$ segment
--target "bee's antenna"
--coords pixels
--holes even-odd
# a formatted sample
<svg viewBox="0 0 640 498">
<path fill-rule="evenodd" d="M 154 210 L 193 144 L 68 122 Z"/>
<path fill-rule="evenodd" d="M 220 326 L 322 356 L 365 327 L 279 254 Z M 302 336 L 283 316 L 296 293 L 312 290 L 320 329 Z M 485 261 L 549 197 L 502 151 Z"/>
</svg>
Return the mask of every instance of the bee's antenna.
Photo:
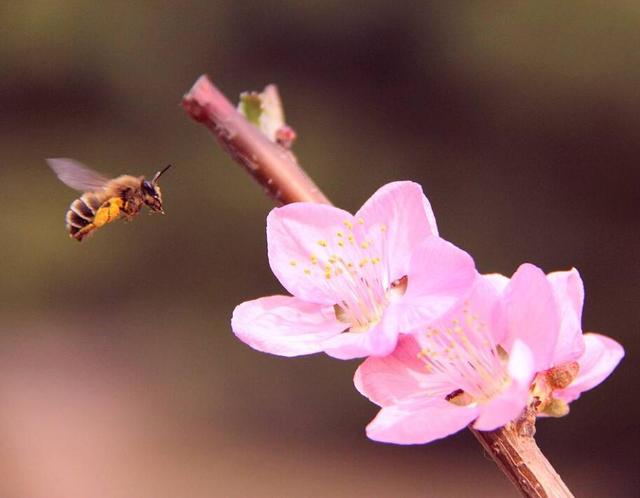
<svg viewBox="0 0 640 498">
<path fill-rule="evenodd" d="M 152 184 L 156 184 L 158 180 L 166 171 L 172 167 L 172 164 L 170 164 L 160 171 L 156 173 L 152 180 Z"/>
</svg>

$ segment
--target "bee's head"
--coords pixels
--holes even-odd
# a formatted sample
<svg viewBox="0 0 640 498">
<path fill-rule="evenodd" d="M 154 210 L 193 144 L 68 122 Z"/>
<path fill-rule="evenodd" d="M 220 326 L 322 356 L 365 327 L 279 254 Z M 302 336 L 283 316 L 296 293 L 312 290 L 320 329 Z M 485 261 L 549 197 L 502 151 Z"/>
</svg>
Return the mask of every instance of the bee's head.
<svg viewBox="0 0 640 498">
<path fill-rule="evenodd" d="M 143 179 L 141 185 L 141 189 L 143 196 L 143 200 L 147 206 L 149 206 L 152 211 L 164 214 L 162 202 L 162 197 L 160 188 L 158 184 L 158 180 L 163 173 L 169 169 L 172 165 L 169 165 L 162 170 L 156 173 L 152 180 L 148 181 Z"/>
</svg>

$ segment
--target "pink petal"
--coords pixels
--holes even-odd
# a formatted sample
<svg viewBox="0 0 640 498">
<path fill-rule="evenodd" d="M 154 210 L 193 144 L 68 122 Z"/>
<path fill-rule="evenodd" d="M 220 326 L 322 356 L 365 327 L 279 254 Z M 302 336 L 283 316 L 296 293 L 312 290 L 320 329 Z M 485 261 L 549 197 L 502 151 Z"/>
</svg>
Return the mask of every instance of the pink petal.
<svg viewBox="0 0 640 498">
<path fill-rule="evenodd" d="M 434 308 L 434 303 L 428 303 L 430 314 L 419 307 L 419 300 L 411 300 L 410 305 L 406 305 L 401 309 L 405 310 L 404 321 L 411 320 L 417 323 L 421 320 L 425 322 L 427 317 L 435 317 L 440 310 L 445 310 L 447 306 L 453 303 L 445 313 L 441 313 L 439 317 L 428 321 L 429 325 L 445 330 L 450 328 L 453 321 L 466 322 L 465 313 L 470 313 L 478 318 L 480 323 L 484 324 L 483 334 L 472 333 L 467 337 L 471 340 L 481 341 L 477 343 L 473 342 L 474 347 L 487 348 L 483 338 L 491 338 L 491 347 L 501 342 L 506 333 L 506 325 L 503 307 L 498 292 L 490 282 L 476 274 L 476 278 L 471 286 L 464 291 L 460 289 L 459 295 L 451 294 L 450 300 L 440 299 L 441 309 Z M 411 332 L 421 340 L 419 332 L 427 327 L 420 327 Z"/>
<path fill-rule="evenodd" d="M 291 296 L 272 296 L 245 302 L 235 308 L 231 323 L 233 331 L 237 337 L 256 350 L 284 356 L 295 356 L 315 353 L 323 350 L 323 341 L 341 333 L 345 329 L 345 325 L 337 320 L 332 307 L 309 303 Z"/>
<path fill-rule="evenodd" d="M 527 404 L 530 384 L 535 374 L 533 354 L 525 343 L 516 338 L 509 353 L 509 361 L 507 367 L 511 384 L 501 393 L 481 407 L 480 415 L 474 424 L 474 428 L 487 431 L 496 429 L 515 419 L 520 415 Z"/>
<path fill-rule="evenodd" d="M 390 282 L 408 274 L 410 256 L 415 246 L 431 235 L 437 235 L 437 230 L 433 213 L 420 185 L 409 181 L 399 181 L 387 184 L 374 193 L 356 214 L 356 219 L 362 223 L 361 229 L 363 233 L 363 239 L 376 238 L 380 229 L 384 226 L 385 236 L 383 240 L 383 245 L 380 249 L 383 260 L 387 262 Z"/>
<path fill-rule="evenodd" d="M 505 301 L 509 334 L 506 338 L 503 345 L 508 352 L 511 348 L 513 341 L 517 338 L 523 341 L 529 348 L 533 354 L 535 370 L 540 371 L 545 370 L 551 366 L 559 331 L 560 323 L 555 301 L 551 287 L 544 274 L 540 269 L 530 264 L 522 264 L 511 279 L 505 291 Z"/>
<path fill-rule="evenodd" d="M 518 418 L 527 404 L 528 396 L 528 390 L 513 383 L 509 388 L 480 408 L 480 414 L 474 424 L 474 428 L 483 431 L 489 431 L 505 425 L 509 422 Z"/>
<path fill-rule="evenodd" d="M 282 207 L 273 209 L 267 217 L 267 233 L 269 262 L 273 272 L 284 287 L 293 295 L 307 301 L 326 304 L 335 304 L 338 300 L 329 280 L 325 278 L 324 268 L 329 254 L 338 250 L 337 245 L 338 239 L 337 234 L 345 230 L 344 222 L 353 223 L 353 216 L 346 211 L 327 205 L 308 203 L 294 203 Z M 317 258 L 314 265 L 313 255 Z"/>
<path fill-rule="evenodd" d="M 376 417 L 367 427 L 367 436 L 373 440 L 398 444 L 424 444 L 445 437 L 462 429 L 475 419 L 479 411 L 477 407 L 461 407 L 440 399 L 414 398 L 398 404 L 382 408 Z"/>
<path fill-rule="evenodd" d="M 324 343 L 324 349 L 327 354 L 335 358 L 342 359 L 348 359 L 359 358 L 367 356 L 385 356 L 391 353 L 394 349 L 396 345 L 398 337 L 398 332 L 395 328 L 389 327 L 384 320 L 365 332 L 345 332 L 330 338 Z"/>
<path fill-rule="evenodd" d="M 556 365 L 575 360 L 583 354 L 585 346 L 582 333 L 581 322 L 584 294 L 583 282 L 578 272 L 575 268 L 569 271 L 552 272 L 546 276 L 551 285 L 559 312 L 561 321 L 558 339 L 553 356 L 553 364 Z"/>
<path fill-rule="evenodd" d="M 385 357 L 368 357 L 358 368 L 354 376 L 354 383 L 359 392 L 376 404 L 383 406 L 394 404 L 401 400 L 423 392 L 422 380 L 428 375 L 425 370 L 424 365 L 417 357 L 420 347 L 413 336 L 403 336 L 398 342 L 397 346 L 393 353 Z"/>
<path fill-rule="evenodd" d="M 509 357 L 507 368 L 510 379 L 519 386 L 527 390 L 536 373 L 534 363 L 534 358 L 533 354 L 527 345 L 519 339 L 515 339 L 511 348 L 508 353 Z"/>
<path fill-rule="evenodd" d="M 482 277 L 492 284 L 498 292 L 502 293 L 507 286 L 509 282 L 509 278 L 501 274 L 497 273 L 493 273 L 491 274 L 483 274 Z"/>
<path fill-rule="evenodd" d="M 570 402 L 578 398 L 581 393 L 596 386 L 605 380 L 616 367 L 624 356 L 624 350 L 622 346 L 614 340 L 606 336 L 593 333 L 584 334 L 585 346 L 585 350 L 582 356 L 577 360 L 580 367 L 578 375 L 574 381 L 565 389 L 556 392 L 556 397 L 568 402 Z"/>
<path fill-rule="evenodd" d="M 402 312 L 397 315 L 397 325 L 400 331 L 407 332 L 421 326 L 426 325 L 444 314 L 468 294 L 476 280 L 477 274 L 473 260 L 467 253 L 448 242 L 436 236 L 432 236 L 414 250 L 411 260 L 411 266 L 409 270 L 407 291 L 401 302 Z"/>
</svg>

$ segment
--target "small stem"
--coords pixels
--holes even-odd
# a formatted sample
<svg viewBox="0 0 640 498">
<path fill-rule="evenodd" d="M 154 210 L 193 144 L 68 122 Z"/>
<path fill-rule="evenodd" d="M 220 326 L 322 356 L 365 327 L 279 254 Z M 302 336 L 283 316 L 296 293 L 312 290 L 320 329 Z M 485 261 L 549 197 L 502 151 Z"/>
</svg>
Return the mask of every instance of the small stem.
<svg viewBox="0 0 640 498">
<path fill-rule="evenodd" d="M 297 163 L 292 154 L 281 146 L 271 141 L 257 128 L 246 120 L 229 101 L 210 81 L 204 74 L 196 82 L 189 92 L 183 97 L 182 106 L 193 119 L 206 125 L 214 134 L 225 150 L 253 176 L 278 205 L 294 202 L 313 202 L 329 204 L 330 202 Z"/>
<path fill-rule="evenodd" d="M 531 498 L 574 498 L 572 494 L 540 449 L 532 436 L 521 435 L 516 428 L 516 424 L 511 423 L 506 426 L 493 431 L 478 431 L 470 427 L 471 431 L 494 461 L 524 497 Z"/>
<path fill-rule="evenodd" d="M 277 203 L 284 204 L 303 201 L 330 204 L 330 202 L 306 174 L 287 150 L 270 140 L 244 118 L 206 76 L 201 76 L 183 99 L 182 106 L 194 120 L 204 123 L 215 135 L 225 150 L 238 162 L 267 190 Z M 535 416 L 526 411 L 522 419 L 497 430 L 484 432 L 469 428 L 499 467 L 525 497 L 538 498 L 569 498 L 574 497 L 535 443 L 533 436 L 535 429 Z"/>
</svg>

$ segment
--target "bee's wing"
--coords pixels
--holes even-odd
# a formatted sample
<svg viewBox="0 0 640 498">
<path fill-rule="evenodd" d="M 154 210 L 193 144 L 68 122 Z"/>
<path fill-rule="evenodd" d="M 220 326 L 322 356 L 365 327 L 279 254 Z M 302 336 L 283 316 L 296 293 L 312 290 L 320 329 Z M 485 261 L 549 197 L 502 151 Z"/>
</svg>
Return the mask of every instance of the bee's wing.
<svg viewBox="0 0 640 498">
<path fill-rule="evenodd" d="M 100 190 L 110 179 L 94 171 L 80 163 L 72 159 L 66 158 L 48 158 L 47 162 L 57 175 L 60 180 L 68 186 L 81 192 L 93 191 Z"/>
</svg>

